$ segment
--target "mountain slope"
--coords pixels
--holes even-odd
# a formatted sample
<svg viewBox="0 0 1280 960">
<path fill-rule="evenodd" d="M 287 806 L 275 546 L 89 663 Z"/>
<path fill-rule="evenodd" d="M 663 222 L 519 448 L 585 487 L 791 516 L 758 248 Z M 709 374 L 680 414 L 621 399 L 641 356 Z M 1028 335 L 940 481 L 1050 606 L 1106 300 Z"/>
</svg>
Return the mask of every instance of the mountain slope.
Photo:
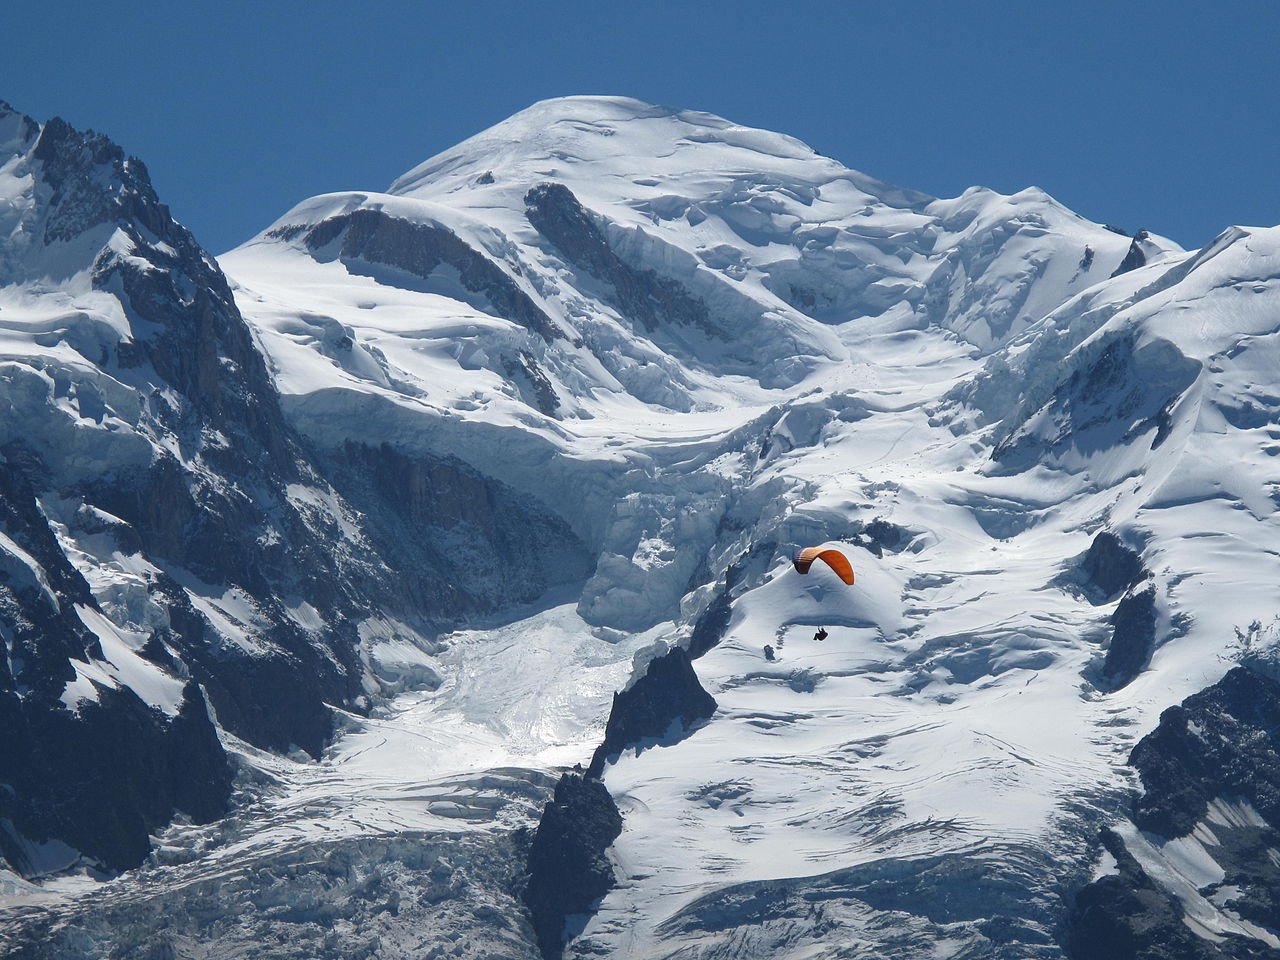
<svg viewBox="0 0 1280 960">
<path fill-rule="evenodd" d="M 879 183 L 818 155 L 789 137 L 734 126 L 718 118 L 610 98 L 573 98 L 540 104 L 421 166 L 395 183 L 391 195 L 336 194 L 307 201 L 223 261 L 272 360 L 290 419 L 314 442 L 334 447 L 356 434 L 375 437 L 407 452 L 458 457 L 555 507 L 547 491 L 573 490 L 573 509 L 562 514 L 600 560 L 580 609 L 593 624 L 640 630 L 672 615 L 715 531 L 715 517 L 726 492 L 715 471 L 693 471 L 690 456 L 719 457 L 728 433 L 808 390 L 875 390 L 902 380 L 903 355 L 952 377 L 976 368 L 975 358 L 1120 264 L 1131 241 L 1073 215 L 1037 190 L 1007 198 L 977 189 L 954 201 L 938 201 Z M 672 562 L 633 562 L 642 543 L 660 543 Z M 680 509 L 709 518 L 697 530 Z M 668 490 L 667 463 L 680 479 Z"/>
<path fill-rule="evenodd" d="M 667 750 L 623 758 L 604 777 L 628 819 L 614 850 L 625 876 L 573 949 L 654 956 L 805 956 L 853 943 L 880 955 L 912 955 L 942 941 L 966 956 L 1060 956 L 1062 901 L 1092 876 L 1098 823 L 1121 821 L 1130 779 L 1119 763 L 1164 707 L 1215 681 L 1229 666 L 1236 628 L 1274 617 L 1275 533 L 1267 356 L 1280 323 L 1275 230 L 1232 230 L 1204 250 L 1110 280 L 1068 302 L 989 361 L 978 375 L 917 404 L 824 432 L 756 482 L 792 482 L 806 493 L 769 539 L 782 543 L 853 540 L 851 520 L 878 516 L 906 531 L 905 550 L 857 559 L 859 588 L 802 581 L 783 559 L 734 600 L 723 643 L 698 663 L 699 676 L 721 707 L 709 726 Z M 1100 528 L 1138 549 L 1144 568 L 1133 586 L 1093 584 L 1079 561 Z M 1275 915 L 1251 927 L 1227 898 L 1197 909 L 1196 938 L 1238 937 L 1262 953 L 1277 946 Z M 1135 676 L 1109 677 L 1101 654 L 1137 637 Z M 1167 872 L 1155 881 L 1202 886 L 1205 874 Z M 825 644 L 808 638 L 820 623 L 832 630 Z M 766 642 L 781 651 L 773 663 L 760 656 Z"/>
<path fill-rule="evenodd" d="M 81 133 L 56 120 L 42 126 L 5 107 L 0 118 L 8 151 L 0 171 L 5 206 L 0 351 L 5 416 L 1 424 L 7 660 L 0 676 L 8 727 L 18 739 L 5 761 L 3 853 L 12 867 L 29 876 L 85 858 L 107 868 L 135 867 L 151 849 L 147 837 L 179 810 L 201 822 L 226 813 L 234 769 L 211 725 L 258 747 L 320 755 L 334 729 L 332 706 L 367 713 L 371 695 L 432 681 L 430 624 L 493 608 L 584 573 L 558 554 L 573 536 L 497 484 L 449 462 L 400 465 L 392 452 L 354 447 L 318 462 L 286 423 L 268 369 L 217 265 L 157 199 L 142 165 L 99 134 Z M 512 547 L 508 577 L 474 587 L 437 574 L 500 540 Z M 359 509 L 343 500 L 339 487 L 360 497 Z"/>
<path fill-rule="evenodd" d="M 1271 232 L 1233 230 L 1195 255 L 1146 234 L 1131 239 L 1084 221 L 1034 189 L 1006 198 L 980 189 L 943 201 L 887 186 L 816 155 L 794 140 L 710 117 L 615 99 L 582 98 L 542 103 L 414 169 L 383 195 L 341 194 L 305 203 L 224 261 L 278 368 L 288 414 L 304 433 L 332 444 L 348 430 L 335 415 L 375 393 L 382 406 L 359 426 L 408 449 L 449 450 L 564 513 L 600 558 L 577 608 L 590 623 L 623 631 L 657 625 L 666 643 L 684 643 L 713 601 L 729 607 L 720 644 L 696 665 L 719 710 L 704 728 L 669 748 L 618 757 L 603 776 L 626 818 L 613 852 L 619 882 L 570 952 L 669 956 L 805 955 L 837 940 L 908 954 L 940 939 L 978 956 L 1057 955 L 1067 895 L 1091 876 L 1098 820 L 1120 815 L 1129 784 L 1120 761 L 1162 709 L 1223 673 L 1222 651 L 1240 620 L 1270 616 L 1269 460 L 1251 451 L 1271 414 L 1211 416 L 1257 405 L 1249 348 L 1261 364 L 1277 322 Z M 787 572 L 792 547 L 824 540 L 868 545 L 853 592 Z M 1078 559 L 1104 529 L 1140 554 L 1143 576 L 1120 595 L 1091 584 Z M 299 306 L 370 352 L 374 365 L 315 360 L 319 338 L 297 326 Z M 408 237 L 423 230 L 454 257 L 420 257 Z M 979 892 L 962 908 L 952 898 L 968 882 Z M 779 896 L 777 909 L 756 910 L 764 889 Z M 499 284 L 526 297 L 513 312 Z M 823 623 L 836 642 L 807 639 Z"/>
</svg>

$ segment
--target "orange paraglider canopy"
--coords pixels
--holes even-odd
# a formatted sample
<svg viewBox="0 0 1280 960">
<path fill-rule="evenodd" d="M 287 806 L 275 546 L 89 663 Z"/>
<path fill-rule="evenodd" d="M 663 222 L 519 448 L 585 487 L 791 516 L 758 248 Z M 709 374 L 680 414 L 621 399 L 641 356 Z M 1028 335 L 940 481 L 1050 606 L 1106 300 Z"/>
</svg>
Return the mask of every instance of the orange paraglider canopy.
<svg viewBox="0 0 1280 960">
<path fill-rule="evenodd" d="M 820 559 L 826 563 L 840 578 L 846 584 L 853 585 L 855 581 L 855 575 L 850 563 L 841 551 L 829 548 L 811 547 L 801 550 L 793 556 L 793 564 L 797 572 L 801 574 L 807 574 L 814 561 Z"/>
</svg>

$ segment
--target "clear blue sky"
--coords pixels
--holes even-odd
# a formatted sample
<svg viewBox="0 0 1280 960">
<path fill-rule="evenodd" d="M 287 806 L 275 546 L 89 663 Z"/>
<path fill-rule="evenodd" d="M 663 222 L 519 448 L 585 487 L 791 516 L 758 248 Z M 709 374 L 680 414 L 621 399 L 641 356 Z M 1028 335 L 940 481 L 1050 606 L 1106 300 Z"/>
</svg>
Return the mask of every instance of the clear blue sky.
<svg viewBox="0 0 1280 960">
<path fill-rule="evenodd" d="M 309 195 L 339 189 L 380 189 L 417 162 L 541 98 L 579 93 L 613 93 L 719 113 L 738 122 L 788 132 L 857 169 L 905 186 L 948 197 L 976 182 L 1008 193 L 1034 183 L 1091 219 L 1164 233 L 1187 246 L 1203 244 L 1226 225 L 1280 223 L 1280 2 L 1095 2 L 688 2 L 341 2 L 276 0 L 160 4 L 44 0 L 7 19 L 0 96 L 41 121 L 53 115 L 105 132 L 147 163 L 160 196 L 214 253 L 231 248 Z"/>
</svg>

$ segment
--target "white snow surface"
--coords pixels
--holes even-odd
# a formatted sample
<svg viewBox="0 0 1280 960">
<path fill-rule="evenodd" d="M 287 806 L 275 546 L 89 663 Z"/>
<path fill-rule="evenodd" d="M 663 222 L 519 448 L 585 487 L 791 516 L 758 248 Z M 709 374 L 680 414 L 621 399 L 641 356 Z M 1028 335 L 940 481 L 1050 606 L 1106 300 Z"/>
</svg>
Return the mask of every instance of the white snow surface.
<svg viewBox="0 0 1280 960">
<path fill-rule="evenodd" d="M 68 683 L 61 697 L 63 704 L 74 710 L 82 700 L 98 700 L 94 684 L 116 687 L 129 687 L 146 703 L 170 716 L 176 716 L 181 705 L 184 684 L 141 656 L 137 652 L 147 641 L 149 634 L 123 629 L 115 624 L 100 611 L 84 606 L 77 606 L 77 612 L 81 620 L 97 638 L 105 658 L 84 663 L 71 661 L 76 673 L 76 679 Z"/>
<path fill-rule="evenodd" d="M 321 447 L 355 439 L 463 461 L 537 499 L 572 525 L 599 559 L 582 592 L 425 645 L 374 619 L 366 626 L 371 670 L 396 697 L 347 731 L 318 765 L 237 750 L 271 782 L 226 828 L 173 829 L 178 846 L 212 833 L 228 838 L 184 859 L 183 869 L 211 877 L 242 855 L 327 839 L 489 835 L 531 823 L 551 772 L 587 756 L 602 732 L 610 697 L 658 642 L 683 643 L 727 570 L 753 543 L 777 546 L 736 588 L 726 640 L 694 665 L 718 712 L 678 743 L 623 754 L 604 774 L 626 823 L 611 853 L 620 881 L 569 948 L 570 956 L 807 958 L 834 955 L 841 941 L 897 957 L 885 931 L 852 908 L 786 937 L 756 936 L 748 909 L 688 931 L 705 898 L 757 880 L 796 883 L 861 866 L 953 855 L 1027 866 L 1041 897 L 1062 877 L 1092 877 L 1097 826 L 1118 818 L 1132 780 L 1124 758 L 1164 710 L 1227 671 L 1235 628 L 1276 616 L 1280 471 L 1280 229 L 1233 228 L 1196 253 L 1152 236 L 1146 266 L 1111 279 L 1132 241 L 1078 216 L 1035 188 L 1006 197 L 978 187 L 944 200 L 893 187 L 820 156 L 794 138 L 622 98 L 586 97 L 543 102 L 411 170 L 384 193 L 335 193 L 301 203 L 260 235 L 219 259 L 266 354 L 292 423 Z M 426 279 L 308 249 L 300 232 L 358 208 L 450 232 L 504 273 L 563 334 L 548 340 L 512 321 L 443 266 Z M 528 222 L 524 195 L 550 181 L 568 185 L 622 261 L 683 285 L 731 336 L 645 329 Z M 1113 694 L 1093 687 L 1117 597 L 1094 604 L 1080 585 L 1076 562 L 1102 528 L 1139 550 L 1157 589 L 1157 649 L 1147 670 Z M 56 397 L 47 358 L 110 391 L 65 335 L 41 342 L 33 330 L 64 330 L 86 301 L 0 288 L 7 396 Z M 790 569 L 791 548 L 825 542 L 846 550 L 858 574 L 852 589 L 819 566 L 805 578 Z M 1152 854 L 1193 893 L 1215 870 L 1202 845 L 1188 843 Z M 982 939 L 972 926 L 933 924 L 907 912 L 900 921 L 945 952 Z M 552 414 L 537 408 L 507 362 L 523 354 L 536 364 L 561 403 Z M 878 556 L 853 544 L 858 524 L 881 518 L 906 531 L 901 545 Z M 1204 900 L 1200 934 L 1220 936 L 1224 916 Z M 67 885 L 66 903 L 100 895 L 92 884 Z M 1120 352 L 1119 374 L 1096 372 L 1109 347 Z M 231 600 L 205 597 L 212 620 Z M 95 330 L 118 322 L 104 307 Z"/>
</svg>

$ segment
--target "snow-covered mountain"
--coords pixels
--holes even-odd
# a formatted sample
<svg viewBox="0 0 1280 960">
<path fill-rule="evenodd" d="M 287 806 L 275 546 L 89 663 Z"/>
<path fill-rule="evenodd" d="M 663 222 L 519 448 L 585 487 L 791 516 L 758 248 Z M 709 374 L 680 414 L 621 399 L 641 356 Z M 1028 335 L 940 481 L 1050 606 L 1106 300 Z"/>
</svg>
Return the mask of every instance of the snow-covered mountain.
<svg viewBox="0 0 1280 960">
<path fill-rule="evenodd" d="M 531 598 L 583 571 L 585 563 L 569 529 L 501 485 L 447 462 L 400 463 L 392 452 L 352 444 L 330 459 L 318 460 L 285 422 L 264 359 L 217 265 L 156 199 L 143 166 L 100 135 L 80 133 L 57 120 L 41 126 L 5 107 L 0 115 L 8 156 L 0 167 L 4 238 L 4 285 L 0 290 L 4 536 L 0 541 L 6 651 L 0 689 L 10 741 L 2 762 L 0 850 L 14 870 L 29 876 L 63 868 L 83 856 L 111 870 L 136 866 L 149 854 L 148 836 L 179 811 L 200 823 L 226 813 L 233 771 L 210 721 L 210 708 L 227 742 L 319 757 L 335 728 L 334 708 L 367 714 L 373 700 L 407 686 L 438 682 L 431 657 L 439 624 Z M 500 542 L 508 553 L 505 573 L 460 583 L 456 563 Z M 337 490 L 349 486 L 361 495 L 358 511 Z"/>
<path fill-rule="evenodd" d="M 43 672 L 39 698 L 18 675 L 48 643 L 5 627 L 13 682 L 1 688 L 34 728 L 102 727 L 76 698 L 117 689 L 162 737 L 185 716 L 237 773 L 218 809 L 148 812 L 144 837 L 181 811 L 142 866 L 108 883 L 46 872 L 99 854 L 63 823 L 9 815 L 9 937 L 62 955 L 410 956 L 806 957 L 1261 956 L 1280 947 L 1278 688 L 1267 673 L 1278 569 L 1280 229 L 1231 228 L 1199 251 L 1087 222 L 1037 189 L 937 199 L 870 179 L 787 137 L 702 114 L 600 97 L 545 101 L 411 170 L 383 193 L 347 192 L 308 199 L 215 264 L 156 201 L 140 165 L 100 139 L 5 112 L 0 172 L 5 429 L 7 601 L 48 637 L 54 616 L 92 631 Z M 819 542 L 841 547 L 856 566 L 857 586 L 790 568 L 793 549 Z M 33 807 L 38 777 L 6 796 Z M 29 852 L 57 840 L 61 860 Z"/>
</svg>

